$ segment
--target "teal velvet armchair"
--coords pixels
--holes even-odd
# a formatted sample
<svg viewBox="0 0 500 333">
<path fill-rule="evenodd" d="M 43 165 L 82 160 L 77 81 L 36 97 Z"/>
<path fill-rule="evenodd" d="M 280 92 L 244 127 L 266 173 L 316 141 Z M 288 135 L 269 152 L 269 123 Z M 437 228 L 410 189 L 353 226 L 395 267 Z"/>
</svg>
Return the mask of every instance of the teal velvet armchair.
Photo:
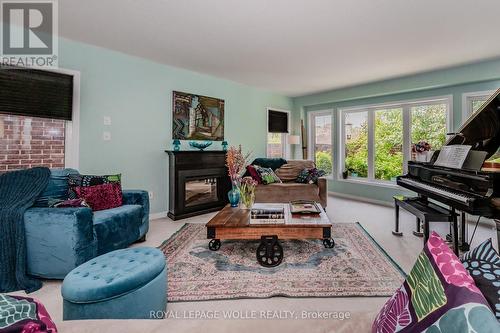
<svg viewBox="0 0 500 333">
<path fill-rule="evenodd" d="M 49 279 L 63 279 L 72 269 L 97 256 L 118 249 L 125 248 L 137 241 L 145 239 L 149 226 L 149 198 L 147 191 L 137 190 L 123 190 L 123 205 L 116 208 L 94 212 L 89 208 L 84 207 L 74 208 L 47 208 L 47 201 L 53 198 L 66 199 L 68 195 L 67 176 L 78 172 L 72 169 L 54 170 L 49 184 L 34 206 L 25 212 L 24 219 L 26 234 L 27 258 L 28 274 Z"/>
</svg>

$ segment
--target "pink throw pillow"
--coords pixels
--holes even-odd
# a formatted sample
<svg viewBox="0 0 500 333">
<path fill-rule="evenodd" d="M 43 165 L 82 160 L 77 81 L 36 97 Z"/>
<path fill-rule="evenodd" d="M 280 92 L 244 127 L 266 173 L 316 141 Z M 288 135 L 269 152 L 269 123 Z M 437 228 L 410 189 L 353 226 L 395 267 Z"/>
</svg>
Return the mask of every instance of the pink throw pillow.
<svg viewBox="0 0 500 333">
<path fill-rule="evenodd" d="M 74 188 L 78 198 L 82 199 L 91 207 L 93 211 L 97 211 L 109 209 L 118 207 L 122 205 L 122 192 L 120 183 L 110 183 L 106 184 L 85 187 L 81 186 Z"/>
<path fill-rule="evenodd" d="M 259 184 L 262 184 L 262 179 L 259 173 L 258 173 L 253 165 L 248 165 L 246 168 L 248 172 L 252 178 L 253 179 Z"/>
</svg>

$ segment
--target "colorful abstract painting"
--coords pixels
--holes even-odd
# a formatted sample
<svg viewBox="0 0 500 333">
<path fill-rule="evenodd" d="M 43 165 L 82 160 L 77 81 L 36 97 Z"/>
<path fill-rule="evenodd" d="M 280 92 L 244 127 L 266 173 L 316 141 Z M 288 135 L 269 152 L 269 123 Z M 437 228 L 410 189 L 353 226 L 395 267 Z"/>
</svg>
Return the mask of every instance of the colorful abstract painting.
<svg viewBox="0 0 500 333">
<path fill-rule="evenodd" d="M 198 140 L 219 141 L 224 140 L 224 100 L 216 98 L 174 91 L 173 94 L 173 139 L 186 140 Z"/>
</svg>

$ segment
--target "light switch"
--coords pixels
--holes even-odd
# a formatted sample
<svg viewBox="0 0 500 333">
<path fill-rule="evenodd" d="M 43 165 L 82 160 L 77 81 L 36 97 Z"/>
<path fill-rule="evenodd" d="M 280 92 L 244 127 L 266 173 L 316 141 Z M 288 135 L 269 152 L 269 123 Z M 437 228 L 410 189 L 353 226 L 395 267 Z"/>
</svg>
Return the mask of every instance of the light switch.
<svg viewBox="0 0 500 333">
<path fill-rule="evenodd" d="M 105 116 L 104 115 L 103 120 L 104 125 L 109 125 L 107 126 L 111 125 L 111 117 L 109 116 Z"/>
<path fill-rule="evenodd" d="M 105 131 L 103 133 L 103 140 L 106 141 L 110 141 L 111 139 L 111 132 Z"/>
</svg>

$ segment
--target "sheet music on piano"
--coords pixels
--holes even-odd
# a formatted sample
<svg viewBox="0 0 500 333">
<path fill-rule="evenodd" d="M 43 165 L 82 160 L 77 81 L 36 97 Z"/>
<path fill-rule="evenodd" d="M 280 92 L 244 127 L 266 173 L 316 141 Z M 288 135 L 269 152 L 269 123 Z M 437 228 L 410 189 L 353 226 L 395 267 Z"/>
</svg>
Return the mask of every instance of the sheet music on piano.
<svg viewBox="0 0 500 333">
<path fill-rule="evenodd" d="M 448 146 L 443 146 L 436 161 L 435 161 L 434 165 L 444 167 L 456 169 L 461 169 L 472 147 L 471 145 L 446 145 Z"/>
</svg>

